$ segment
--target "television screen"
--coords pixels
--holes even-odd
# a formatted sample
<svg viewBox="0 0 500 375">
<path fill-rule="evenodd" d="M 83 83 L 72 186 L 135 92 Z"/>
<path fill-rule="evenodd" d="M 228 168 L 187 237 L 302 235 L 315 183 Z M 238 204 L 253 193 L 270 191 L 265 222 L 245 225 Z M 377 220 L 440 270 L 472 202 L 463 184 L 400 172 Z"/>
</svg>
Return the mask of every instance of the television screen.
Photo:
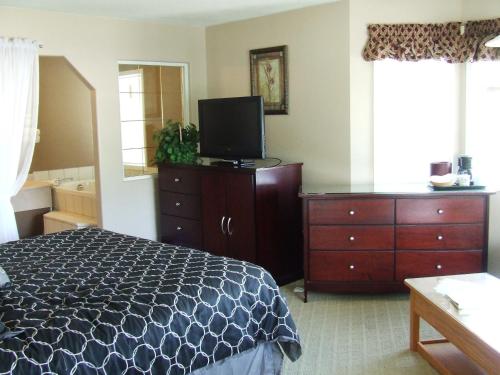
<svg viewBox="0 0 500 375">
<path fill-rule="evenodd" d="M 199 114 L 200 148 L 200 156 L 228 159 L 256 159 L 265 158 L 264 123 L 264 117 L 263 100 L 261 96 L 251 96 L 247 97 L 226 98 L 199 100 L 198 104 Z"/>
</svg>

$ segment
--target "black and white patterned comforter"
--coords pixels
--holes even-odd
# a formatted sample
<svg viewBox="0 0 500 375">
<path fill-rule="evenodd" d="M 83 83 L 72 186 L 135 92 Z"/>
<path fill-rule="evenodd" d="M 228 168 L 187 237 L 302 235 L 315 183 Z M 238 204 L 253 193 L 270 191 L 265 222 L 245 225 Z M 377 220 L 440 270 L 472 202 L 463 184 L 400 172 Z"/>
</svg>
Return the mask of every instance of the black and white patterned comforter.
<svg viewBox="0 0 500 375">
<path fill-rule="evenodd" d="M 254 347 L 261 341 L 277 341 L 292 360 L 299 358 L 301 350 L 297 331 L 285 301 L 271 276 L 265 270 L 252 264 L 212 255 L 196 250 L 168 245 L 96 229 L 84 229 L 37 237 L 0 245 L 0 263 L 10 276 L 14 285 L 0 292 L 0 320 L 12 330 L 23 330 L 19 335 L 0 341 L 0 374 L 183 374 Z"/>
</svg>

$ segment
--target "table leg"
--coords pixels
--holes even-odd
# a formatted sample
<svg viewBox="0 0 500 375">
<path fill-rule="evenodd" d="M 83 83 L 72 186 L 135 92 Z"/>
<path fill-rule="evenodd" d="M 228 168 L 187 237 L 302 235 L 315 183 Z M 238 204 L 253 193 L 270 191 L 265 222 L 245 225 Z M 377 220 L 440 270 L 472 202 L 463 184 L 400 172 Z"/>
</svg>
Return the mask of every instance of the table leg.
<svg viewBox="0 0 500 375">
<path fill-rule="evenodd" d="M 412 290 L 410 293 L 410 351 L 417 351 L 417 345 L 419 341 L 420 329 L 420 317 L 415 311 L 415 294 Z"/>
</svg>

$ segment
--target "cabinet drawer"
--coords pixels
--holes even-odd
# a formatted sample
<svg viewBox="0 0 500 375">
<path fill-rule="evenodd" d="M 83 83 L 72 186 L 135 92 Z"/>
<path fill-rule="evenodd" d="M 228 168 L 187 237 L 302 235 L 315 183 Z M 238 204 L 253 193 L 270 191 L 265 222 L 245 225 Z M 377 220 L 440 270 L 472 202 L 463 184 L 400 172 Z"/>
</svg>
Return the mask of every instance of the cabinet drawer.
<svg viewBox="0 0 500 375">
<path fill-rule="evenodd" d="M 337 200 L 310 200 L 308 208 L 309 220 L 309 224 L 392 224 L 394 221 L 394 199 L 339 199 Z"/>
<path fill-rule="evenodd" d="M 482 250 L 470 250 L 468 251 L 437 251 L 433 252 L 425 251 L 400 251 L 396 253 L 396 279 L 402 281 L 407 278 L 447 275 L 482 272 Z"/>
<path fill-rule="evenodd" d="M 172 216 L 162 215 L 161 218 L 161 224 L 162 242 L 194 248 L 201 248 L 202 244 L 201 226 L 199 221 L 181 218 Z"/>
<path fill-rule="evenodd" d="M 484 245 L 484 229 L 483 224 L 465 224 L 461 225 L 412 225 L 398 226 L 396 229 L 396 246 L 398 250 L 409 250 L 413 249 L 424 250 L 437 250 L 442 249 L 467 250 L 482 249 Z"/>
<path fill-rule="evenodd" d="M 394 231 L 393 226 L 386 225 L 368 226 L 359 225 L 355 226 L 349 225 L 339 226 L 313 225 L 309 227 L 309 247 L 313 250 L 392 250 L 394 246 Z"/>
<path fill-rule="evenodd" d="M 391 251 L 372 252 L 368 251 L 340 251 L 336 252 L 314 251 L 309 252 L 309 280 L 314 281 L 386 281 L 393 280 L 393 275 L 394 253 Z"/>
<path fill-rule="evenodd" d="M 201 215 L 201 211 L 200 196 L 194 195 L 190 195 L 160 191 L 160 203 L 161 213 L 164 214 L 194 219 L 200 219 Z"/>
<path fill-rule="evenodd" d="M 200 176 L 195 170 L 175 168 L 171 168 L 163 166 L 160 174 L 159 172 L 159 184 L 160 190 L 164 190 L 188 194 L 200 194 Z"/>
<path fill-rule="evenodd" d="M 482 197 L 455 197 L 451 198 L 407 199 L 397 199 L 396 204 L 396 220 L 398 224 L 447 223 L 479 223 L 484 221 L 485 209 L 485 199 Z"/>
</svg>

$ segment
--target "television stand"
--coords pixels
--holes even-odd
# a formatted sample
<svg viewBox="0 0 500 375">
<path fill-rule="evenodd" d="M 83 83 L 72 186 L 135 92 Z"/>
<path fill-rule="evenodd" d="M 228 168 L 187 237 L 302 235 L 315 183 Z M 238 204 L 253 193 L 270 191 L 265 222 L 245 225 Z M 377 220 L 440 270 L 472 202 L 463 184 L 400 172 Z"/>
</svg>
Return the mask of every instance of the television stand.
<svg viewBox="0 0 500 375">
<path fill-rule="evenodd" d="M 239 159 L 237 160 L 222 160 L 212 161 L 211 160 L 210 165 L 226 167 L 251 167 L 255 166 L 255 161 L 253 160 L 247 160 Z"/>
</svg>

